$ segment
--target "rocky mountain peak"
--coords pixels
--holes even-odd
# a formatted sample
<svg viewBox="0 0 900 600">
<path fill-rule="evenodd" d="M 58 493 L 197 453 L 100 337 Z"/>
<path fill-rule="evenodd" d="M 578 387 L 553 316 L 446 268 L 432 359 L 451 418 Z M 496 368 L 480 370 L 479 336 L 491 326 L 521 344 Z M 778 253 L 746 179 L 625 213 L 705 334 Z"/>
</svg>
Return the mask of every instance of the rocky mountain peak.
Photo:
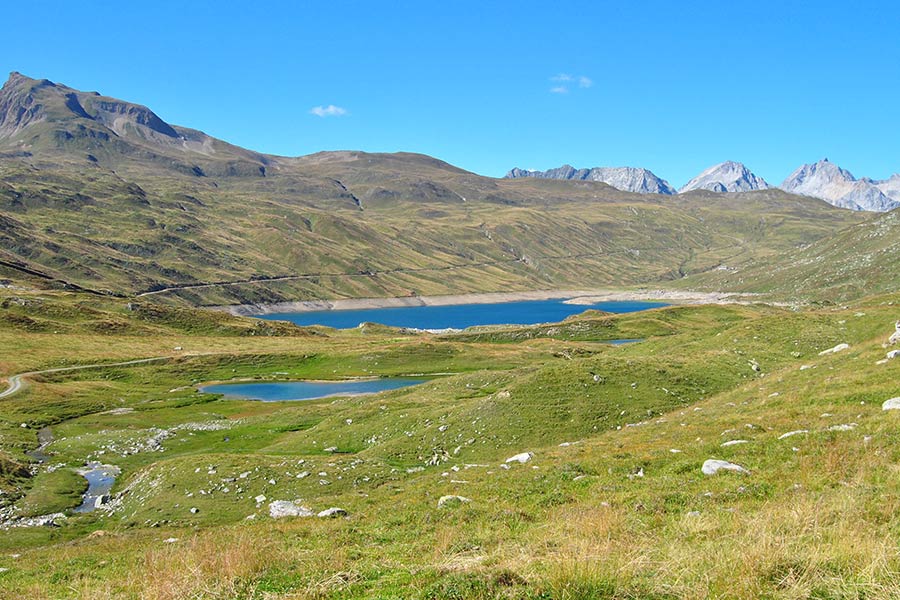
<svg viewBox="0 0 900 600">
<path fill-rule="evenodd" d="M 867 178 L 857 180 L 853 174 L 825 158 L 815 163 L 803 165 L 797 169 L 782 182 L 781 188 L 789 192 L 819 198 L 837 206 L 854 210 L 885 211 L 900 207 L 900 180 L 896 181 L 892 178 L 881 183 Z"/>
<path fill-rule="evenodd" d="M 676 192 L 670 184 L 647 169 L 632 167 L 596 167 L 588 169 L 578 169 L 566 164 L 558 168 L 542 171 L 526 170 L 518 168 L 513 168 L 506 174 L 504 178 L 520 178 L 527 177 L 547 179 L 594 181 L 605 183 L 620 190 L 641 193 L 670 195 Z"/>
<path fill-rule="evenodd" d="M 144 137 L 150 132 L 173 138 L 179 138 L 177 131 L 145 106 L 104 97 L 95 92 L 82 92 L 45 79 L 39 80 L 30 78 L 18 72 L 13 72 L 0 91 L 0 138 L 9 138 L 15 136 L 31 126 L 44 121 L 51 121 L 64 130 L 75 120 L 88 120 L 111 129 L 117 135 L 125 135 L 130 126 Z"/>
<path fill-rule="evenodd" d="M 765 180 L 751 172 L 744 164 L 733 161 L 726 161 L 706 169 L 680 189 L 679 193 L 702 189 L 717 192 L 743 192 L 762 189 L 767 189 L 771 187 Z"/>
</svg>

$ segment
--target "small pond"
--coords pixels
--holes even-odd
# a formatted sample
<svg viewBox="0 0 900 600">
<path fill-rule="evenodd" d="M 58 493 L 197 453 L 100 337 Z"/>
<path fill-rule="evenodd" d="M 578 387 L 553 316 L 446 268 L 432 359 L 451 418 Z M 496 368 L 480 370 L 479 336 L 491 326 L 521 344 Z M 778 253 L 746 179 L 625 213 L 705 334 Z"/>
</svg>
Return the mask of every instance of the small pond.
<svg viewBox="0 0 900 600">
<path fill-rule="evenodd" d="M 346 381 L 310 381 L 229 383 L 205 385 L 200 387 L 200 392 L 222 394 L 227 398 L 264 401 L 268 402 L 310 400 L 335 396 L 345 396 L 370 394 L 412 386 L 428 381 L 428 378 L 397 377 L 393 378 L 370 379 Z"/>
</svg>

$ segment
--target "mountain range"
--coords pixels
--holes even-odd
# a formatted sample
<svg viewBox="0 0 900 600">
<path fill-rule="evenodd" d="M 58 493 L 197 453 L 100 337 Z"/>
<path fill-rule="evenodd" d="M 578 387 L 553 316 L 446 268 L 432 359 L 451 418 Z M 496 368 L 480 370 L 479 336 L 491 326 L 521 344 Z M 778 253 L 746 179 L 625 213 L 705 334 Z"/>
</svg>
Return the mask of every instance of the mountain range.
<svg viewBox="0 0 900 600">
<path fill-rule="evenodd" d="M 648 171 L 624 169 L 579 173 L 566 169 L 568 180 L 532 177 L 501 179 L 480 176 L 426 155 L 407 153 L 324 152 L 298 157 L 275 156 L 243 149 L 190 128 L 170 124 L 146 106 L 13 73 L 0 92 L 0 276 L 123 296 L 150 295 L 160 300 L 197 305 L 268 303 L 317 298 L 395 296 L 643 284 L 680 279 L 722 267 L 737 268 L 768 257 L 785 255 L 866 219 L 858 212 L 838 209 L 825 202 L 774 188 L 726 193 L 702 188 L 679 194 Z M 645 193 L 620 190 L 598 179 L 606 179 Z M 748 189 L 734 178 L 726 189 Z M 729 166 L 730 171 L 753 183 L 754 179 Z"/>
<path fill-rule="evenodd" d="M 824 159 L 816 163 L 801 166 L 778 186 L 785 191 L 821 199 L 835 206 L 858 211 L 888 211 L 900 207 L 900 174 L 896 174 L 887 180 L 879 181 L 867 178 L 857 179 L 848 171 Z M 650 193 L 670 195 L 676 193 L 673 187 L 649 170 L 630 167 L 576 169 L 568 165 L 545 171 L 523 170 L 515 167 L 506 174 L 505 178 L 533 178 L 601 181 L 622 190 L 640 193 Z M 705 190 L 723 193 L 730 193 L 769 189 L 773 187 L 740 162 L 727 161 L 708 168 L 679 189 L 677 193 Z"/>
</svg>

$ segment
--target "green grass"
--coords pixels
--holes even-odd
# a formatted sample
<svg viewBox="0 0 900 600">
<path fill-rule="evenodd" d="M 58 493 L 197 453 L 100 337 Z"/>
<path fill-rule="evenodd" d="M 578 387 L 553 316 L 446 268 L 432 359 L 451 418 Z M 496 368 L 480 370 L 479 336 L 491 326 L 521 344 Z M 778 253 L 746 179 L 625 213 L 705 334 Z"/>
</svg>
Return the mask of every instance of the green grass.
<svg viewBox="0 0 900 600">
<path fill-rule="evenodd" d="M 787 254 L 867 218 L 863 215 L 776 190 L 737 194 L 693 193 L 671 197 L 625 193 L 600 183 L 480 177 L 428 156 L 412 154 L 323 153 L 299 158 L 264 156 L 182 128 L 170 129 L 145 107 L 110 98 L 102 101 L 161 126 L 154 130 L 136 121 L 114 132 L 104 124 L 107 115 L 95 95 L 18 76 L 1 92 L 6 103 L 38 112 L 33 123 L 0 139 L 0 241 L 0 275 L 57 288 L 69 284 L 119 295 L 166 290 L 155 297 L 182 306 L 267 303 L 302 299 L 380 297 L 658 284 L 726 265 L 736 269 L 756 260 Z M 141 325 L 122 317 L 93 322 L 98 335 Z M 24 315 L 8 314 L 6 322 L 36 331 L 47 325 Z M 214 149 L 213 153 L 184 151 L 182 136 Z"/>
<path fill-rule="evenodd" d="M 121 466 L 114 512 L 71 517 L 62 529 L 9 529 L 0 540 L 4 552 L 22 556 L 0 559 L 0 589 L 9 594 L 167 598 L 597 598 L 892 597 L 896 592 L 896 467 L 900 422 L 879 408 L 884 399 L 898 395 L 893 363 L 879 366 L 900 298 L 886 295 L 841 308 L 794 311 L 763 306 L 672 307 L 631 315 L 584 314 L 551 331 L 543 326 L 449 336 L 394 337 L 395 332 L 335 332 L 322 336 L 236 337 L 186 336 L 200 355 L 157 364 L 89 370 L 44 377 L 22 395 L 4 400 L 3 449 L 21 461 L 36 426 L 51 423 L 56 440 L 46 449 L 63 469 L 29 480 L 7 478 L 8 498 L 59 507 L 82 489 L 65 476 L 90 457 Z M 241 402 L 197 394 L 189 385 L 210 379 L 390 375 L 413 371 L 458 372 L 420 386 L 372 396 L 293 403 Z M 266 506 L 273 499 L 299 499 L 315 511 L 337 505 L 349 511 L 349 519 L 272 521 Z M 735 461 L 751 470 L 751 475 L 702 476 L 700 466 L 708 457 Z M 112 334 L 101 349 L 108 360 L 132 357 L 134 336 Z M 160 451 L 122 452 L 163 429 L 173 430 Z M 88 333 L 65 337 L 87 362 L 98 349 Z M 40 349 L 46 334 L 17 332 L 19 347 Z M 523 450 L 536 453 L 532 462 L 501 469 L 504 459 Z M 604 343 L 611 331 L 646 341 L 617 348 Z M 461 494 L 473 502 L 437 509 L 438 497 Z M 842 341 L 852 348 L 830 357 L 818 353 Z M 200 432 L 191 423 L 215 423 L 228 428 Z M 779 435 L 799 428 L 810 433 L 780 440 Z M 856 423 L 850 431 L 829 431 L 829 426 Z M 746 444 L 721 447 L 729 439 L 746 439 Z M 78 297 L 61 295 L 55 299 L 64 306 Z M 27 417 L 34 427 L 22 430 L 16 422 Z M 154 336 L 172 335 L 165 325 Z"/>
<path fill-rule="evenodd" d="M 87 488 L 87 483 L 85 479 L 70 469 L 59 469 L 52 472 L 40 472 L 31 483 L 28 493 L 22 498 L 18 504 L 22 511 L 21 515 L 30 517 L 60 512 L 73 508 L 81 504 L 81 496 Z"/>
</svg>

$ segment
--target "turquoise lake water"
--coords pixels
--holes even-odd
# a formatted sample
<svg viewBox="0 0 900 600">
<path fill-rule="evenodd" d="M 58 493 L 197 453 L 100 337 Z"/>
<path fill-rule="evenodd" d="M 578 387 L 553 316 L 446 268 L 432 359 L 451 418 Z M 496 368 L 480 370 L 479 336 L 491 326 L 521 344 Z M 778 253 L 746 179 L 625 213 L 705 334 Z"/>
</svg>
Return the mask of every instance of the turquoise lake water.
<svg viewBox="0 0 900 600">
<path fill-rule="evenodd" d="M 425 378 L 382 378 L 368 380 L 323 382 L 317 381 L 228 383 L 203 386 L 199 390 L 206 393 L 224 394 L 226 398 L 267 401 L 267 402 L 309 400 L 333 396 L 369 394 L 412 386 L 429 380 Z"/>
<path fill-rule="evenodd" d="M 255 315 L 260 319 L 289 321 L 301 326 L 321 325 L 342 329 L 353 328 L 364 322 L 370 322 L 399 327 L 434 330 L 451 328 L 458 329 L 480 325 L 527 325 L 558 322 L 570 316 L 592 309 L 615 313 L 628 313 L 666 306 L 665 303 L 641 301 L 615 301 L 584 305 L 566 304 L 563 299 L 441 306 L 425 306 L 346 310 L 333 310 Z"/>
</svg>

